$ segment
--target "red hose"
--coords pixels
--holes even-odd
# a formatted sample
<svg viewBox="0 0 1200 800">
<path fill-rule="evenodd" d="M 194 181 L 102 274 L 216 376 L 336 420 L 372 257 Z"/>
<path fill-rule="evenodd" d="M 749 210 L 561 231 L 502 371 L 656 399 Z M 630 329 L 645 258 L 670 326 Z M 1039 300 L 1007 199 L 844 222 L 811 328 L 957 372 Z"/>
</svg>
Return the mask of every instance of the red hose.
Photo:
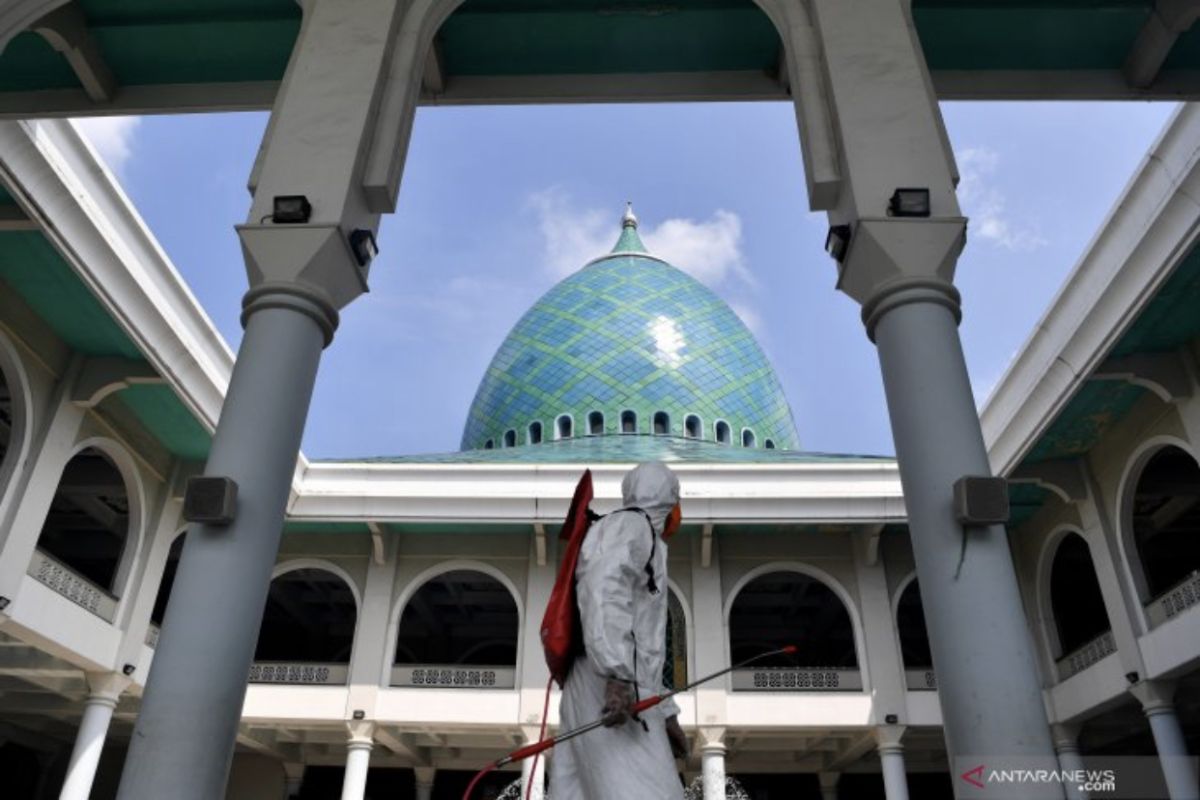
<svg viewBox="0 0 1200 800">
<path fill-rule="evenodd" d="M 468 786 L 463 795 L 463 800 L 469 800 L 472 796 L 475 788 L 484 776 L 496 768 L 494 763 L 487 766 L 476 774 Z"/>
<path fill-rule="evenodd" d="M 538 740 L 539 743 L 544 741 L 548 718 L 548 707 L 554 680 L 553 675 L 549 680 L 546 690 L 540 730 Z M 539 751 L 534 757 L 530 771 L 530 778 L 526 785 L 525 800 L 530 800 L 532 785 L 536 777 L 536 770 L 540 753 Z"/>
</svg>

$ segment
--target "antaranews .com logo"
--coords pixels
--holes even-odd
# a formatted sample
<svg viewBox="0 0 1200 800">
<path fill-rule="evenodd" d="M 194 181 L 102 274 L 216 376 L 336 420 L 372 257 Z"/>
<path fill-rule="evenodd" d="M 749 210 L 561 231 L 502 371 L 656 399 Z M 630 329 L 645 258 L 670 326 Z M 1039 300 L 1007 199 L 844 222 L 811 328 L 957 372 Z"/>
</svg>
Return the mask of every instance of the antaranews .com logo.
<svg viewBox="0 0 1200 800">
<path fill-rule="evenodd" d="M 1165 774 L 1191 776 L 1189 785 L 1194 786 L 1198 759 L 1187 757 L 1123 756 L 1087 756 L 1074 758 L 1074 763 L 1062 764 L 1056 759 L 1025 756 L 964 756 L 954 760 L 955 795 L 962 800 L 1033 800 L 1037 798 L 1062 798 L 1066 788 L 1068 796 L 1077 794 L 1105 800 L 1151 800 L 1171 796 L 1166 784 Z"/>
<path fill-rule="evenodd" d="M 1078 791 L 1092 795 L 1113 794 L 1117 793 L 1117 780 L 1116 771 L 1112 769 L 1087 770 L 1083 769 L 1069 770 L 1021 769 L 989 769 L 986 764 L 980 764 L 960 774 L 960 778 L 976 788 L 985 789 L 990 785 L 1001 786 L 1028 786 L 1036 784 L 1051 784 L 1076 787 Z"/>
</svg>

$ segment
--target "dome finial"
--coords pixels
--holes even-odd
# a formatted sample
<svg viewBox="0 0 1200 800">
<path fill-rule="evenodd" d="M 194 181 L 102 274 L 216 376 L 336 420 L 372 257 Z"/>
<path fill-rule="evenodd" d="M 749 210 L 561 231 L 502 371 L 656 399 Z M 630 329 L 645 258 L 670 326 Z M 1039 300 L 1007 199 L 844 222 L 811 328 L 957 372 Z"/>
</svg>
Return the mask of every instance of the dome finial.
<svg viewBox="0 0 1200 800">
<path fill-rule="evenodd" d="M 632 209 L 632 202 L 627 200 L 627 207 L 622 218 L 622 228 L 628 227 L 637 228 L 638 226 L 638 220 Z"/>
</svg>

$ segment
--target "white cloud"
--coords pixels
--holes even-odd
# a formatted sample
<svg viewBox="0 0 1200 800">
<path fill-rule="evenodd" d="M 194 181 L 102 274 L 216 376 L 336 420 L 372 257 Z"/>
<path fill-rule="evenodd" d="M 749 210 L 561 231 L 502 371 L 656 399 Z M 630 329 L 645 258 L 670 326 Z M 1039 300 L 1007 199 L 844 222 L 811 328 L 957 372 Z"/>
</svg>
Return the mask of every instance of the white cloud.
<svg viewBox="0 0 1200 800">
<path fill-rule="evenodd" d="M 1033 251 L 1047 244 L 1037 229 L 1013 219 L 1006 209 L 1006 198 L 992 181 L 1000 162 L 999 154 L 988 147 L 969 147 L 956 152 L 960 176 L 958 196 L 964 212 L 971 219 L 970 236 L 1012 251 Z"/>
<path fill-rule="evenodd" d="M 728 304 L 734 312 L 758 339 L 762 339 L 766 333 L 763 321 L 761 315 L 751 306 L 743 302 L 737 301 Z"/>
<path fill-rule="evenodd" d="M 75 125 L 89 141 L 111 170 L 118 176 L 133 153 L 133 142 L 136 131 L 141 122 L 141 118 L 136 116 L 124 117 L 94 117 L 74 120 Z"/>
<path fill-rule="evenodd" d="M 753 279 L 746 267 L 741 248 L 742 222 L 736 213 L 719 209 L 708 220 L 700 221 L 683 218 L 666 219 L 653 228 L 642 223 L 639 232 L 649 251 L 710 286 L 718 285 L 733 274 L 752 286 Z M 572 204 L 568 195 L 558 187 L 535 193 L 527 202 L 538 216 L 547 268 L 557 277 L 568 276 L 589 261 L 609 252 L 619 233 L 619 210 L 579 209 Z"/>
</svg>

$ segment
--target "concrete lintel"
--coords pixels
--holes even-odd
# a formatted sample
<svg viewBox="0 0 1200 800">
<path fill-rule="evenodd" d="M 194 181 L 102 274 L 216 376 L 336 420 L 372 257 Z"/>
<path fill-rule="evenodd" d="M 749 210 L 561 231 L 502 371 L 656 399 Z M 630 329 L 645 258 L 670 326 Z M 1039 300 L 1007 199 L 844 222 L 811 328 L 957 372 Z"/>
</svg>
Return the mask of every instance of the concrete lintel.
<svg viewBox="0 0 1200 800">
<path fill-rule="evenodd" d="M 1200 5 L 1193 0 L 1157 0 L 1154 8 L 1136 37 L 1123 66 L 1123 73 L 1129 85 L 1137 89 L 1147 88 L 1154 83 L 1179 37 L 1188 30 L 1200 16 Z"/>
<path fill-rule="evenodd" d="M 89 357 L 85 362 L 73 389 L 71 399 L 74 404 L 83 408 L 93 408 L 110 395 L 135 385 L 161 385 L 166 382 L 148 362 L 114 357 Z"/>
<path fill-rule="evenodd" d="M 855 534 L 860 540 L 864 562 L 867 566 L 874 567 L 879 564 L 880 556 L 880 545 L 882 533 L 886 527 L 886 523 L 878 523 L 866 526 L 857 530 Z"/>
<path fill-rule="evenodd" d="M 1019 466 L 1008 479 L 1010 483 L 1035 485 L 1054 493 L 1065 503 L 1073 503 L 1085 501 L 1088 496 L 1087 486 L 1082 473 L 1080 463 L 1075 459 L 1056 459 L 1038 463 Z"/>
<path fill-rule="evenodd" d="M 1167 404 L 1190 397 L 1192 393 L 1192 384 L 1183 358 L 1177 353 L 1146 353 L 1108 359 L 1100 364 L 1090 378 L 1096 380 L 1114 380 L 1125 381 L 1151 391 Z"/>
<path fill-rule="evenodd" d="M 374 738 L 381 744 L 393 753 L 409 761 L 419 769 L 430 763 L 428 753 L 415 744 L 415 738 L 412 734 L 402 733 L 394 733 L 385 726 L 377 726 L 374 731 Z"/>
<path fill-rule="evenodd" d="M 48 13 L 33 24 L 32 29 L 42 36 L 55 50 L 63 54 L 90 99 L 96 103 L 107 103 L 111 101 L 117 89 L 116 81 L 96 41 L 92 36 L 83 13 L 77 3 L 71 2 Z"/>
</svg>

